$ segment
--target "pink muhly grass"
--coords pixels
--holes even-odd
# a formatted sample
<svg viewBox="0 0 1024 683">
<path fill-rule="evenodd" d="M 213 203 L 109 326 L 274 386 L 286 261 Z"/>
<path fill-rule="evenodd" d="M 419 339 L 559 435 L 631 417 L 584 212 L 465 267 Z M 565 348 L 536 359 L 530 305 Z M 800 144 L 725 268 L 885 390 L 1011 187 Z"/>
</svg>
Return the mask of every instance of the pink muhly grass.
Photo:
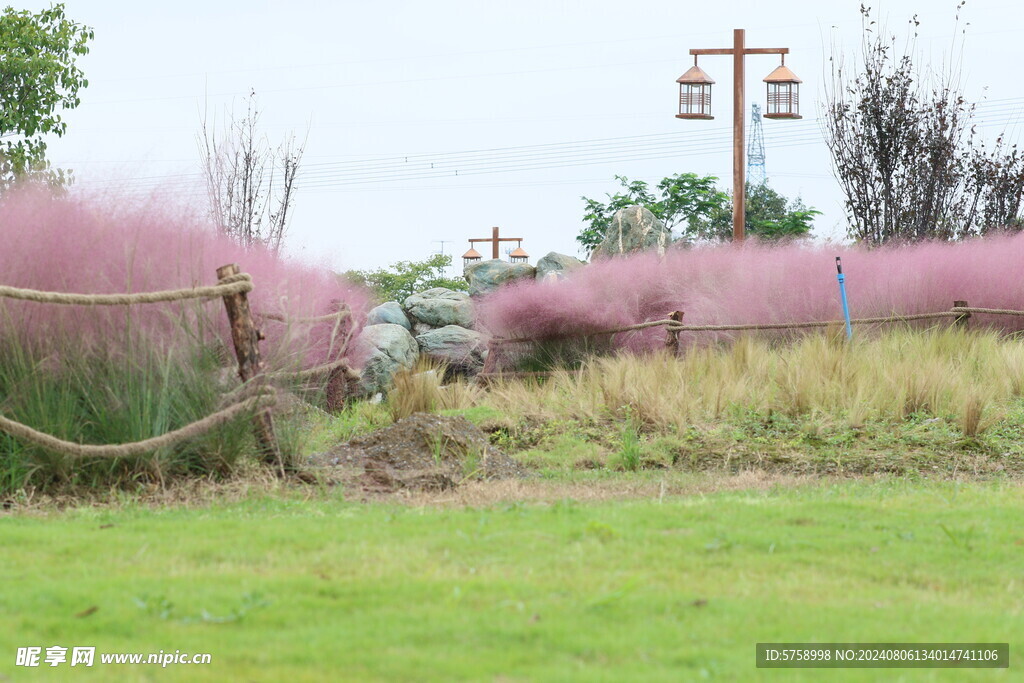
<svg viewBox="0 0 1024 683">
<path fill-rule="evenodd" d="M 216 268 L 234 262 L 253 277 L 255 289 L 248 295 L 253 312 L 308 318 L 332 312 L 336 302 L 344 302 L 353 312 L 353 325 L 360 326 L 368 309 L 369 293 L 344 282 L 327 269 L 281 259 L 264 247 L 245 248 L 214 231 L 191 213 L 167 201 L 137 202 L 107 194 L 104 198 L 75 196 L 55 197 L 40 190 L 24 189 L 9 194 L 0 201 L 0 234 L 5 251 L 0 263 L 0 285 L 49 291 L 84 293 L 146 292 L 216 284 Z M 209 328 L 231 349 L 223 301 L 145 304 L 128 307 L 100 307 L 62 306 L 4 299 L 2 321 L 33 343 L 48 345 L 61 338 L 103 341 L 122 336 L 127 328 L 151 341 L 162 340 L 172 349 L 177 339 L 183 341 L 182 318 Z M 308 365 L 322 362 L 339 349 L 329 350 L 333 324 L 285 325 L 267 320 L 262 323 L 267 338 L 262 347 L 270 365 Z"/>
<path fill-rule="evenodd" d="M 792 244 L 773 246 L 751 241 L 741 246 L 723 245 L 670 251 L 663 259 L 652 253 L 595 262 L 557 283 L 527 281 L 513 284 L 483 299 L 477 311 L 482 326 L 494 336 L 554 339 L 580 332 L 593 332 L 667 317 L 673 310 L 685 311 L 685 325 L 768 323 L 838 320 L 843 317 L 833 257 L 842 256 L 852 318 L 948 311 L 955 300 L 967 300 L 971 306 L 1024 310 L 1024 283 L 1018 274 L 1024 250 L 1024 234 L 992 236 L 959 243 L 927 243 L 869 250 L 853 247 Z M 663 327 L 615 336 L 617 346 L 640 350 L 654 348 L 666 338 Z M 1007 330 L 1024 329 L 1024 318 L 975 314 L 971 323 Z M 683 336 L 686 341 L 711 338 L 709 332 Z M 921 325 L 949 324 L 939 318 Z"/>
</svg>

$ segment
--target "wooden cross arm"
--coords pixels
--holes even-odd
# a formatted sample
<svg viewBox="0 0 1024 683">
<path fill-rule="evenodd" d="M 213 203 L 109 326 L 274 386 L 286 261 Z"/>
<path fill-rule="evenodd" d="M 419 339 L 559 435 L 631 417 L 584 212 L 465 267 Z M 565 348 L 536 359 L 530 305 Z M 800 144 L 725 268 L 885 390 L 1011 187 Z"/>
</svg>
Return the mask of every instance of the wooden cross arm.
<svg viewBox="0 0 1024 683">
<path fill-rule="evenodd" d="M 730 55 L 735 53 L 734 48 L 716 48 L 714 49 L 690 49 L 688 54 L 695 55 Z M 747 48 L 743 50 L 743 54 L 789 54 L 789 48 Z"/>
<path fill-rule="evenodd" d="M 468 240 L 470 243 L 481 242 L 494 242 L 496 238 L 472 238 Z M 511 237 L 501 237 L 496 239 L 499 241 L 523 241 L 523 238 Z"/>
</svg>

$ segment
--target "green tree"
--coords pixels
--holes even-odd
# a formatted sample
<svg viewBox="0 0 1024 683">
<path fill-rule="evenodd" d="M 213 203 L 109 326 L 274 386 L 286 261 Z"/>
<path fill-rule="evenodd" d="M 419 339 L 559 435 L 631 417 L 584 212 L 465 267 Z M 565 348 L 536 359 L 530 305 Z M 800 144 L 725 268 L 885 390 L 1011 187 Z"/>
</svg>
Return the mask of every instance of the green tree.
<svg viewBox="0 0 1024 683">
<path fill-rule="evenodd" d="M 643 206 L 649 210 L 670 229 L 684 222 L 690 223 L 708 218 L 728 197 L 716 188 L 715 183 L 718 179 L 713 176 L 700 177 L 692 173 L 684 173 L 667 177 L 660 181 L 656 187 L 658 194 L 654 194 L 645 181 L 630 181 L 624 176 L 615 176 L 625 191 L 607 195 L 607 203 L 581 196 L 585 204 L 584 221 L 588 224 L 576 238 L 588 256 L 603 240 L 616 211 L 629 206 L 638 205 Z"/>
<path fill-rule="evenodd" d="M 576 238 L 588 255 L 604 238 L 615 212 L 628 206 L 639 205 L 648 209 L 670 229 L 678 229 L 686 240 L 726 240 L 732 236 L 732 200 L 730 195 L 716 188 L 717 177 L 686 173 L 667 177 L 658 183 L 656 195 L 644 181 L 630 181 L 622 176 L 615 176 L 625 191 L 609 195 L 607 204 L 584 196 L 586 226 Z M 748 185 L 745 209 L 746 233 L 765 239 L 802 236 L 811 230 L 814 217 L 822 212 L 805 206 L 800 198 L 789 200 L 766 185 Z"/>
<path fill-rule="evenodd" d="M 38 177 L 58 185 L 66 180 L 66 173 L 60 170 L 51 171 L 45 157 L 46 147 L 44 136 L 50 133 L 61 137 L 66 131 L 66 123 L 59 112 L 73 109 L 81 103 L 77 92 L 89 84 L 83 73 L 76 65 L 76 58 L 89 52 L 88 43 L 94 36 L 94 30 L 65 18 L 63 3 L 36 13 L 7 7 L 0 16 L 0 190 L 21 177 Z"/>
<path fill-rule="evenodd" d="M 463 292 L 469 288 L 465 278 L 449 278 L 445 270 L 452 265 L 452 255 L 435 254 L 425 261 L 402 261 L 392 264 L 388 268 L 366 271 L 348 271 L 343 275 L 349 280 L 373 290 L 380 302 L 395 301 L 402 302 L 407 297 L 430 288 L 442 287 Z"/>
<path fill-rule="evenodd" d="M 789 200 L 766 184 L 752 185 L 748 183 L 746 187 L 745 206 L 745 233 L 766 240 L 806 236 L 812 228 L 814 216 L 821 215 L 820 211 L 805 206 L 799 197 Z M 717 240 L 729 240 L 733 234 L 732 217 L 732 196 L 727 194 L 723 202 L 711 211 L 707 219 L 699 219 L 691 223 L 689 236 L 696 239 Z"/>
</svg>

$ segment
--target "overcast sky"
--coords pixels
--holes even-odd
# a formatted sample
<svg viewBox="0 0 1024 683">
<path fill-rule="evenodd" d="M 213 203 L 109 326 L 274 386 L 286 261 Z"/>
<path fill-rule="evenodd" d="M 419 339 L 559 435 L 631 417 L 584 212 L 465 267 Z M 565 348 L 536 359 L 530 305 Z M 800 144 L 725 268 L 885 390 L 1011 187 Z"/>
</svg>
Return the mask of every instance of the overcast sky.
<svg viewBox="0 0 1024 683">
<path fill-rule="evenodd" d="M 699 64 L 715 79 L 712 122 L 676 120 L 678 88 L 674 80 L 692 64 L 689 48 L 730 47 L 733 28 L 746 28 L 748 47 L 790 47 L 786 62 L 803 81 L 801 121 L 763 121 L 770 185 L 823 211 L 814 231 L 822 239 L 846 234 L 841 199 L 816 117 L 832 44 L 851 55 L 861 40 L 860 0 L 817 2 L 803 0 L 690 2 L 518 0 L 514 2 L 355 2 L 192 0 L 162 3 L 110 0 L 67 0 L 67 15 L 96 29 L 92 52 L 80 61 L 90 81 L 79 108 L 67 115 L 67 136 L 49 143 L 53 163 L 74 169 L 80 188 L 119 186 L 132 193 L 171 188 L 184 201 L 200 201 L 203 194 L 196 135 L 203 107 L 212 113 L 243 105 L 250 88 L 259 94 L 266 134 L 275 142 L 292 132 L 309 137 L 287 247 L 292 254 L 326 260 L 338 269 L 379 267 L 401 259 L 421 259 L 441 249 L 460 256 L 470 237 L 487 237 L 495 224 L 506 235 L 520 237 L 533 260 L 552 250 L 575 255 L 584 195 L 596 198 L 616 189 L 615 174 L 652 181 L 680 171 L 717 175 L 724 190 L 731 186 L 731 57 L 704 57 Z M 1018 129 L 1024 114 L 1019 45 L 1024 37 L 1024 9 L 1019 1 L 973 0 L 963 9 L 960 29 L 969 21 L 962 57 L 967 96 L 982 101 L 978 118 L 986 134 Z M 913 13 L 921 15 L 919 49 L 935 64 L 950 57 L 956 31 L 954 1 L 899 1 L 876 4 L 876 15 L 902 36 Z M 777 64 L 777 56 L 747 57 L 747 102 L 764 104 L 764 78 Z M 50 3 L 25 2 L 19 6 L 40 9 Z"/>
</svg>

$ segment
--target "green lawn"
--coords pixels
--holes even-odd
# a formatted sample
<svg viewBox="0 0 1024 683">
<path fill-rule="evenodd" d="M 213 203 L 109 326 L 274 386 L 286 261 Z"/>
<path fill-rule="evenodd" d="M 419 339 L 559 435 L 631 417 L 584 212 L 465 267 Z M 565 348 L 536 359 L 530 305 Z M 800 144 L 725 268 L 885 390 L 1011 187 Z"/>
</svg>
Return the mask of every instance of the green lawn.
<svg viewBox="0 0 1024 683">
<path fill-rule="evenodd" d="M 326 494 L 311 500 L 279 496 L 201 508 L 76 508 L 65 512 L 29 513 L 0 517 L 0 679 L 185 680 L 317 681 L 332 680 L 825 680 L 1009 680 L 1024 663 L 1024 508 L 1021 485 L 1011 482 L 967 483 L 890 480 L 626 501 L 497 504 L 481 508 L 360 504 Z M 1011 642 L 1010 670 L 903 670 L 757 671 L 753 663 L 758 641 Z M 29 645 L 96 646 L 98 652 L 210 652 L 214 663 L 206 666 L 104 666 L 25 669 L 14 667 L 16 649 Z M 659 472 L 618 477 L 667 477 Z"/>
</svg>

